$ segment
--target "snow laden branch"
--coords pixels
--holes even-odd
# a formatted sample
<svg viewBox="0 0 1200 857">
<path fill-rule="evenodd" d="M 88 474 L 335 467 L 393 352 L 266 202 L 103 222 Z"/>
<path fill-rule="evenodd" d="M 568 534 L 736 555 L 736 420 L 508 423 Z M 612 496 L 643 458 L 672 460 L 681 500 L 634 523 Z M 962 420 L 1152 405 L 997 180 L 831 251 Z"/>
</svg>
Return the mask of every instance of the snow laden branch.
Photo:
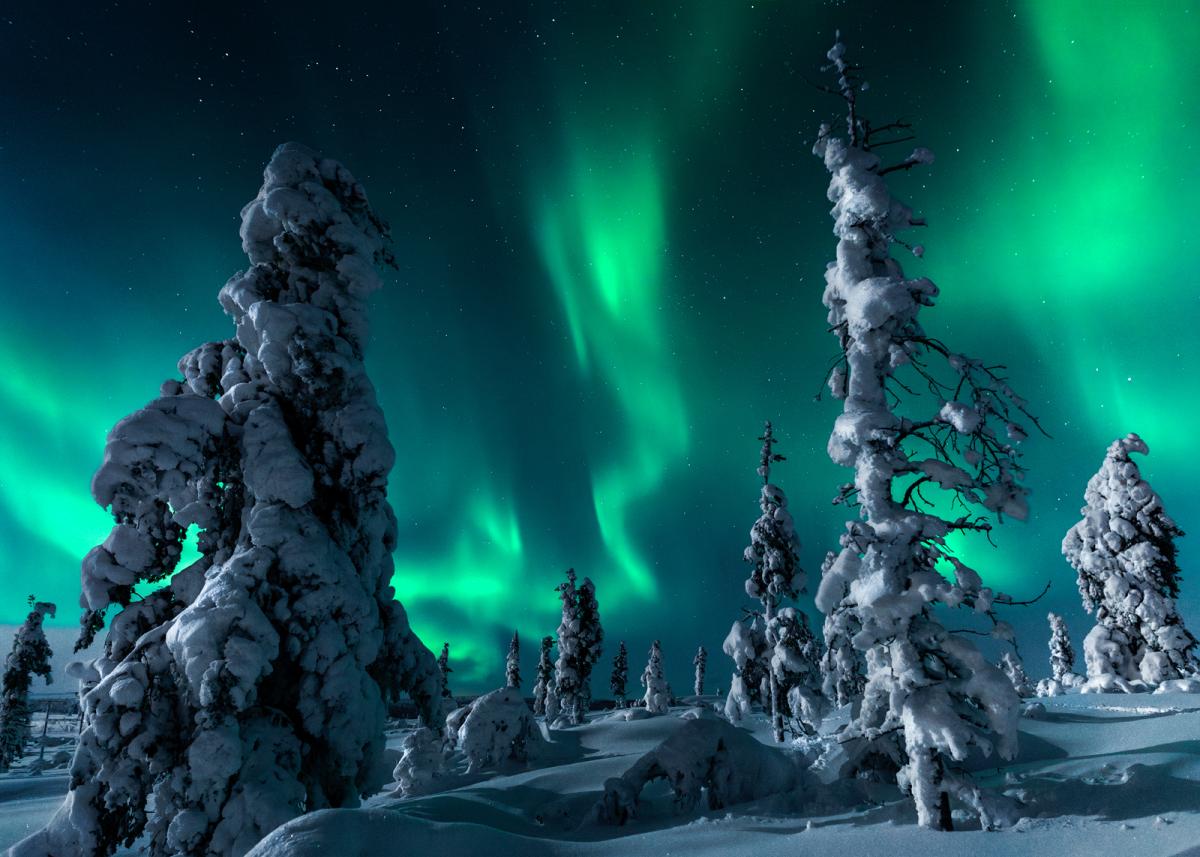
<svg viewBox="0 0 1200 857">
<path fill-rule="evenodd" d="M 226 282 L 218 297 L 235 328 L 235 338 L 201 345 L 179 360 L 180 378 L 164 381 L 157 398 L 113 427 L 92 486 L 94 498 L 114 515 L 114 530 L 82 562 L 83 645 L 102 629 L 106 611 L 116 606 L 97 665 L 98 682 L 84 697 L 85 725 L 71 769 L 71 792 L 47 828 L 16 846 L 14 854 L 99 857 L 140 840 L 151 855 L 241 855 L 276 826 L 308 810 L 353 806 L 374 787 L 382 756 L 386 703 L 402 691 L 412 696 L 427 723 L 440 728 L 436 706 L 443 685 L 434 657 L 414 635 L 390 584 L 398 525 L 385 495 L 394 453 L 363 359 L 369 295 L 382 285 L 376 267 L 391 261 L 386 227 L 370 208 L 364 190 L 344 166 L 297 144 L 285 144 L 271 156 L 259 194 L 242 211 L 240 236 L 251 266 Z M 178 570 L 183 533 L 196 528 L 201 559 Z"/>
<path fill-rule="evenodd" d="M 912 795 L 923 827 L 950 829 L 952 796 L 978 815 L 985 828 L 1003 823 L 1002 802 L 975 787 L 961 765 L 973 747 L 985 756 L 1012 757 L 1016 749 L 1019 700 L 1008 678 L 963 638 L 952 635 L 935 619 L 934 606 L 965 607 L 986 615 L 999 596 L 947 548 L 947 537 L 959 531 L 990 533 L 993 518 L 1025 518 L 1028 508 L 1017 446 L 1037 422 L 1009 386 L 1002 367 L 959 354 L 925 332 L 918 318 L 922 308 L 934 306 L 939 290 L 927 277 L 908 277 L 892 253 L 893 245 L 910 246 L 897 235 L 924 222 L 891 193 L 884 176 L 933 163 L 929 150 L 917 149 L 899 165 L 887 166 L 870 146 L 870 125 L 860 116 L 859 95 L 867 88 L 840 41 L 827 54 L 846 110 L 846 137 L 823 125 L 813 149 L 830 173 L 829 196 L 837 241 L 836 260 L 828 266 L 823 300 L 840 353 L 828 378 L 829 391 L 844 404 L 827 444 L 832 461 L 854 470 L 854 479 L 836 498 L 856 508 L 860 517 L 847 523 L 840 551 L 825 567 L 816 602 L 828 618 L 837 617 L 834 640 L 844 661 L 847 641 L 861 655 L 867 671 L 861 701 L 844 736 L 847 770 L 894 759 L 900 784 Z"/>
</svg>

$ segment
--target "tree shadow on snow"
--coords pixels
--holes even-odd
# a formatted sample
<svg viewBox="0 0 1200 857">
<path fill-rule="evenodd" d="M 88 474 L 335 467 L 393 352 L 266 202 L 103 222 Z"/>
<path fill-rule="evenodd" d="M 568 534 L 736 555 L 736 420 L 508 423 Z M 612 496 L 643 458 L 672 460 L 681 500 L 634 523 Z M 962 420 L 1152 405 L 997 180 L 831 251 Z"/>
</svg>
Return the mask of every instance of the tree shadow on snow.
<svg viewBox="0 0 1200 857">
<path fill-rule="evenodd" d="M 1158 765 L 1135 763 L 1124 769 L 1106 766 L 1092 776 L 1082 777 L 1048 773 L 1024 777 L 1020 783 L 1021 798 L 1026 807 L 1024 814 L 1031 817 L 1088 816 L 1113 821 L 1123 821 L 1174 812 L 1191 814 L 1200 803 L 1200 782 L 1174 775 L 1170 770 L 1174 763 L 1168 762 Z M 1156 753 L 1200 755 L 1200 741 L 1181 741 L 1124 753 L 1108 754 L 1092 758 L 1112 758 L 1124 755 L 1145 756 Z"/>
</svg>

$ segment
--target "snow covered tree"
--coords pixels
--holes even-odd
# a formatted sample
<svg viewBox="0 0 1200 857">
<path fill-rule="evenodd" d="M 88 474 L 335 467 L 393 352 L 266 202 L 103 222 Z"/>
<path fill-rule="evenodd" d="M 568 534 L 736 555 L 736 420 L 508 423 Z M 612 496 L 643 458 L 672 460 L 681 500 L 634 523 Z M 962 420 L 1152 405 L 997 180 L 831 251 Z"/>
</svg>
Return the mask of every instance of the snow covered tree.
<svg viewBox="0 0 1200 857">
<path fill-rule="evenodd" d="M 544 636 L 541 641 L 537 676 L 534 689 L 534 715 L 545 715 L 548 690 L 554 681 L 552 651 L 554 644 L 554 638 L 550 636 Z"/>
<path fill-rule="evenodd" d="M 1089 686 L 1103 690 L 1113 683 L 1140 679 L 1151 684 L 1193 675 L 1200 667 L 1195 654 L 1196 640 L 1184 625 L 1176 607 L 1180 577 L 1174 540 L 1184 533 L 1166 513 L 1160 497 L 1143 478 L 1130 453 L 1148 454 L 1148 446 L 1135 433 L 1113 442 L 1099 471 L 1090 479 L 1085 494 L 1084 518 L 1069 530 L 1062 544 L 1063 554 L 1074 569 L 1085 609 L 1096 616 L 1097 626 L 1085 642 Z"/>
<path fill-rule="evenodd" d="M 694 692 L 697 697 L 702 696 L 704 692 L 704 685 L 707 657 L 707 651 L 701 644 L 693 660 L 693 664 L 695 669 L 694 686 Z"/>
<path fill-rule="evenodd" d="M 794 733 L 809 735 L 814 734 L 827 709 L 822 687 L 823 679 L 820 668 L 821 654 L 820 644 L 812 633 L 806 614 L 793 607 L 784 607 L 773 617 L 770 638 L 775 641 L 771 651 L 770 667 L 777 690 L 778 720 L 789 719 Z M 777 742 L 783 740 L 783 728 L 780 722 L 775 738 Z"/>
<path fill-rule="evenodd" d="M 449 703 L 455 703 L 455 698 L 450 688 L 448 678 L 453 669 L 449 664 L 449 656 L 450 646 L 448 642 L 444 642 L 442 650 L 438 657 L 436 662 L 441 679 L 441 695 L 443 700 Z"/>
<path fill-rule="evenodd" d="M 521 685 L 521 680 L 519 667 L 520 649 L 519 634 L 515 630 L 506 657 L 506 682 L 507 686 L 519 689 Z"/>
<path fill-rule="evenodd" d="M 734 622 L 729 633 L 723 642 L 722 651 L 733 660 L 735 669 L 730 680 L 730 686 L 724 707 L 725 716 L 734 723 L 750 715 L 752 703 L 765 704 L 769 698 L 769 673 L 770 651 L 767 641 L 763 617 L 758 614 L 751 614 L 743 620 Z"/>
<path fill-rule="evenodd" d="M 610 690 L 618 707 L 625 707 L 626 699 L 628 675 L 628 655 L 625 642 L 621 641 L 613 661 L 613 666 L 610 678 Z"/>
<path fill-rule="evenodd" d="M 1025 671 L 1020 656 L 1013 652 L 1004 652 L 1001 657 L 999 667 L 1004 673 L 1018 695 L 1023 698 L 1034 695 L 1034 687 Z"/>
<path fill-rule="evenodd" d="M 825 617 L 823 625 L 824 645 L 820 663 L 823 693 L 830 702 L 839 707 L 860 701 L 865 684 L 865 666 L 862 653 L 853 647 L 852 640 L 862 627 L 855 610 L 855 606 L 849 597 L 849 586 L 843 581 L 840 598 L 834 593 L 828 593 L 832 606 Z M 822 564 L 821 573 L 823 581 L 836 560 L 837 554 L 830 550 Z"/>
<path fill-rule="evenodd" d="M 562 711 L 574 725 L 582 724 L 591 704 L 590 675 L 593 667 L 602 654 L 603 631 L 601 626 L 594 585 L 588 577 L 577 587 L 575 569 L 567 569 L 567 579 L 557 587 L 562 604 L 562 616 L 558 630 L 558 656 L 555 673 L 557 691 Z"/>
<path fill-rule="evenodd" d="M 831 393 L 844 404 L 827 444 L 832 461 L 854 470 L 854 481 L 842 487 L 838 499 L 858 508 L 859 519 L 848 522 L 840 553 L 825 575 L 815 601 L 828 617 L 849 599 L 861 628 L 851 639 L 866 658 L 867 679 L 861 704 L 843 736 L 852 767 L 869 759 L 899 762 L 898 782 L 913 797 L 921 826 L 950 829 L 952 793 L 979 814 L 984 829 L 1003 823 L 1001 799 L 979 791 L 961 765 L 972 748 L 1008 759 L 1016 752 L 1019 700 L 1010 683 L 969 641 L 948 632 L 934 617 L 934 605 L 965 605 L 983 613 L 1005 599 L 982 585 L 981 577 L 945 549 L 946 536 L 960 532 L 987 532 L 993 527 L 983 512 L 1024 519 L 1028 508 L 1015 444 L 1025 436 L 1020 417 L 1031 418 L 996 366 L 955 353 L 921 328 L 919 310 L 933 305 L 939 290 L 927 277 L 908 278 L 892 252 L 902 230 L 925 224 L 887 188 L 887 175 L 933 162 L 932 153 L 919 147 L 901 162 L 886 167 L 877 152 L 900 125 L 874 126 L 859 113 L 858 98 L 865 86 L 839 40 L 827 54 L 837 83 L 828 90 L 842 98 L 846 109 L 844 136 L 823 125 L 813 149 L 831 175 L 828 193 L 838 242 L 835 261 L 828 266 L 823 301 L 841 352 L 828 378 Z M 937 513 L 939 499 L 964 509 L 961 516 L 948 520 Z M 939 574 L 939 565 L 947 566 L 954 579 Z"/>
<path fill-rule="evenodd" d="M 369 294 L 382 285 L 375 264 L 390 261 L 387 227 L 371 210 L 362 187 L 342 165 L 297 144 L 285 144 L 271 156 L 259 195 L 242 210 L 240 236 L 251 266 L 227 281 L 218 298 L 235 326 L 235 338 L 201 345 L 178 362 L 181 379 L 164 381 L 157 398 L 113 427 L 92 486 L 93 497 L 113 514 L 116 526 L 82 562 L 83 646 L 103 628 L 106 610 L 116 605 L 98 664 L 101 680 L 86 696 L 86 722 L 71 769 L 71 791 L 49 825 L 14 848 L 18 855 L 106 855 L 143 837 L 149 855 L 232 855 L 245 853 L 269 831 L 304 811 L 354 805 L 378 784 L 387 701 L 404 691 L 412 696 L 427 724 L 435 724 L 442 681 L 433 654 L 415 637 L 391 585 L 398 524 L 385 495 L 394 453 L 364 364 Z M 200 559 L 177 570 L 184 532 L 195 526 Z"/>
<path fill-rule="evenodd" d="M 641 678 L 641 683 L 645 689 L 643 704 L 647 711 L 652 714 L 665 714 L 669 710 L 670 698 L 670 691 L 665 679 L 662 660 L 662 653 L 659 641 L 655 640 L 649 652 L 648 661 Z"/>
<path fill-rule="evenodd" d="M 3 675 L 0 679 L 0 771 L 8 770 L 21 756 L 29 736 L 30 723 L 29 692 L 34 676 L 40 676 L 49 684 L 51 680 L 51 649 L 46 639 L 43 627 L 45 616 L 55 616 L 56 608 L 52 602 L 38 602 L 32 594 L 28 600 L 30 611 L 25 620 L 15 633 L 11 650 L 5 661 Z"/>
<path fill-rule="evenodd" d="M 787 459 L 773 450 L 776 442 L 771 421 L 764 424 L 764 433 L 759 439 L 762 443 L 757 471 L 762 480 L 759 500 L 760 516 L 751 529 L 749 546 L 744 549 L 744 559 L 752 568 L 744 585 L 747 595 L 760 601 L 764 625 L 766 650 L 773 648 L 775 641 L 773 634 L 775 611 L 784 598 L 793 598 L 804 589 L 806 576 L 799 564 L 799 542 L 784 492 L 770 481 L 771 465 Z M 783 740 L 783 722 L 785 702 L 769 664 L 762 664 L 768 683 L 768 702 L 776 739 Z"/>
<path fill-rule="evenodd" d="M 1051 675 L 1054 680 L 1065 686 L 1071 685 L 1074 676 L 1075 654 L 1065 621 L 1061 615 L 1051 612 L 1047 616 L 1051 631 L 1049 643 Z"/>
</svg>

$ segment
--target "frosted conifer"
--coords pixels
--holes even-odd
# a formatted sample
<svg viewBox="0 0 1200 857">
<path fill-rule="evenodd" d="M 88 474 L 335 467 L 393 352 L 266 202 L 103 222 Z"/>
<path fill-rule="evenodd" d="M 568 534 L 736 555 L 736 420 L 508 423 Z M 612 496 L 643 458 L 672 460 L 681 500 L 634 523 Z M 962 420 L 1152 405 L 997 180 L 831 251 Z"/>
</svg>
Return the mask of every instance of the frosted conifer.
<svg viewBox="0 0 1200 857">
<path fill-rule="evenodd" d="M 917 314 L 935 301 L 939 290 L 928 278 L 907 278 L 891 249 L 905 244 L 897 233 L 924 223 L 888 190 L 886 175 L 933 162 L 930 151 L 918 147 L 902 162 L 885 167 L 876 150 L 898 126 L 874 127 L 860 115 L 857 100 L 865 86 L 840 41 L 827 53 L 846 111 L 845 136 L 823 125 L 813 149 L 831 175 L 828 191 L 837 242 L 836 260 L 828 266 L 823 301 L 841 353 L 829 377 L 830 392 L 844 403 L 827 445 L 832 461 L 855 470 L 854 481 L 844 486 L 838 499 L 858 506 L 859 520 L 848 522 L 840 554 L 826 572 L 816 599 L 818 608 L 829 617 L 848 599 L 861 626 L 852 643 L 866 655 L 867 679 L 862 703 L 842 736 L 849 767 L 889 757 L 899 765 L 898 782 L 913 797 L 921 826 L 950 829 L 952 793 L 978 814 L 985 830 L 1008 821 L 1006 801 L 978 790 L 962 766 L 972 748 L 1007 759 L 1016 752 L 1019 699 L 1007 679 L 966 639 L 949 633 L 934 617 L 935 604 L 964 605 L 983 613 L 1002 597 L 982 585 L 979 575 L 943 549 L 946 536 L 955 532 L 986 532 L 993 526 L 981 513 L 1025 518 L 1027 507 L 1015 445 L 1025 434 L 1019 419 L 1028 414 L 995 366 L 957 354 L 922 329 Z M 965 513 L 953 520 L 939 517 L 930 489 L 956 500 Z M 950 565 L 954 580 L 945 580 L 936 567 L 939 561 Z M 922 400 L 919 390 L 929 390 L 934 401 Z"/>
<path fill-rule="evenodd" d="M 164 381 L 157 398 L 113 427 L 91 489 L 98 504 L 112 510 L 116 527 L 82 562 L 82 646 L 102 629 L 107 608 L 118 607 L 110 622 L 71 772 L 72 791 L 48 827 L 15 846 L 14 854 L 98 857 L 141 839 L 149 855 L 229 855 L 246 853 L 264 834 L 304 811 L 357 805 L 380 769 L 387 702 L 403 690 L 412 696 L 427 724 L 436 723 L 441 682 L 434 658 L 415 636 L 391 585 L 398 524 L 385 496 L 394 453 L 362 356 L 368 338 L 366 297 L 382 284 L 375 265 L 390 261 L 387 226 L 372 212 L 362 187 L 343 166 L 294 143 L 273 153 L 258 197 L 243 209 L 240 236 L 251 266 L 227 281 L 218 298 L 235 325 L 235 338 L 203 344 L 179 360 L 180 379 Z M 184 532 L 194 525 L 201 559 L 178 570 Z"/>
<path fill-rule="evenodd" d="M 1064 686 L 1070 686 L 1077 679 L 1074 675 L 1075 654 L 1065 621 L 1061 615 L 1051 612 L 1047 616 L 1051 633 L 1049 641 L 1051 674 L 1053 679 Z"/>
<path fill-rule="evenodd" d="M 449 658 L 450 646 L 448 642 L 444 642 L 443 647 L 436 661 L 441 678 L 441 693 L 442 699 L 450 703 L 455 703 L 455 698 L 450 688 L 448 678 L 449 674 L 455 670 L 449 665 Z"/>
<path fill-rule="evenodd" d="M 707 652 L 703 646 L 700 646 L 693 660 L 693 664 L 695 669 L 694 686 L 694 692 L 696 696 L 702 696 L 704 692 L 704 686 L 707 657 Z"/>
<path fill-rule="evenodd" d="M 822 689 L 826 698 L 839 707 L 861 700 L 865 681 L 865 666 L 862 653 L 853 647 L 852 640 L 861 628 L 853 602 L 849 598 L 849 586 L 843 581 L 840 598 L 834 593 L 829 596 L 833 603 L 823 622 L 824 646 L 820 663 L 823 680 Z M 837 554 L 829 551 L 821 567 L 822 582 L 836 560 Z"/>
<path fill-rule="evenodd" d="M 1135 433 L 1113 442 L 1099 471 L 1089 481 L 1085 495 L 1084 518 L 1071 528 L 1063 541 L 1062 552 L 1075 570 L 1084 608 L 1095 615 L 1097 624 L 1084 643 L 1090 689 L 1106 689 L 1115 685 L 1128 689 L 1127 681 L 1140 679 L 1151 684 L 1189 676 L 1197 672 L 1196 640 L 1184 625 L 1176 607 L 1180 577 L 1175 540 L 1184 533 L 1166 513 L 1160 497 L 1143 478 L 1130 453 L 1148 454 L 1148 446 Z"/>
<path fill-rule="evenodd" d="M 770 637 L 774 642 L 771 652 L 770 667 L 777 689 L 778 717 L 790 719 L 794 733 L 813 735 L 828 707 L 822 692 L 821 647 L 812 632 L 806 615 L 792 606 L 780 609 L 772 621 L 773 628 Z M 776 740 L 782 740 L 782 734 L 777 734 Z"/>
<path fill-rule="evenodd" d="M 40 676 L 49 684 L 51 680 L 51 649 L 46 639 L 43 627 L 45 616 L 55 616 L 56 609 L 53 603 L 39 602 L 31 595 L 28 600 L 30 611 L 22 625 L 17 628 L 10 652 L 5 660 L 3 674 L 0 678 L 0 771 L 8 770 L 21 756 L 29 736 L 30 714 L 28 695 L 35 675 Z"/>
<path fill-rule="evenodd" d="M 645 689 L 643 703 L 648 712 L 655 714 L 665 714 L 669 710 L 670 698 L 670 691 L 664 675 L 660 643 L 656 640 L 649 651 L 648 661 L 641 678 L 641 683 Z"/>
<path fill-rule="evenodd" d="M 1032 696 L 1034 692 L 1034 687 L 1025 671 L 1019 655 L 1012 652 L 1005 652 L 1001 657 L 999 667 L 1009 680 L 1017 694 L 1022 698 Z"/>
<path fill-rule="evenodd" d="M 575 725 L 582 724 L 591 704 L 590 675 L 593 667 L 601 655 L 603 635 L 593 582 L 587 577 L 577 588 L 575 569 L 567 569 L 567 579 L 556 588 L 560 595 L 562 611 L 558 634 L 558 655 L 555 671 L 555 682 L 562 713 Z"/>
<path fill-rule="evenodd" d="M 625 642 L 621 641 L 614 659 L 610 680 L 610 690 L 618 707 L 624 707 L 626 703 L 628 672 L 628 655 Z"/>
<path fill-rule="evenodd" d="M 520 649 L 519 634 L 515 630 L 506 657 L 506 685 L 510 687 L 519 689 L 521 685 L 521 679 L 519 667 Z"/>
<path fill-rule="evenodd" d="M 554 643 L 554 637 L 546 636 L 541 639 L 537 676 L 534 689 L 534 715 L 545 715 L 547 695 L 548 691 L 554 680 L 554 669 L 551 654 Z"/>
</svg>

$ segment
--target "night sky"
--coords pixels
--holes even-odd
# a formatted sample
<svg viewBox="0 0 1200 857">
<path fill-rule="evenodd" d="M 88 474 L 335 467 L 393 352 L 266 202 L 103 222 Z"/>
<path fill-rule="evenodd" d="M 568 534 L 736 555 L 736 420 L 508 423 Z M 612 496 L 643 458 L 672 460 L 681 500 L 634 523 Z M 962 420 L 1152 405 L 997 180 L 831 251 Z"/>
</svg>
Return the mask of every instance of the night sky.
<svg viewBox="0 0 1200 857">
<path fill-rule="evenodd" d="M 841 403 L 815 397 L 837 346 L 824 325 L 823 271 L 834 250 L 824 168 L 809 150 L 820 121 L 836 117 L 838 103 L 812 86 L 837 27 L 872 83 L 863 108 L 877 122 L 906 118 L 938 159 L 930 169 L 894 176 L 893 188 L 928 218 L 925 259 L 905 261 L 908 274 L 931 276 L 943 292 L 924 325 L 956 349 L 1002 363 L 1051 436 L 1026 441 L 1031 520 L 953 546 L 996 587 L 1025 598 L 1052 580 L 1051 594 L 1032 608 L 1009 610 L 1034 676 L 1045 674 L 1046 608 L 1064 611 L 1078 644 L 1088 627 L 1059 544 L 1111 439 L 1136 430 L 1152 448 L 1142 468 L 1184 530 L 1200 533 L 1193 426 L 1200 413 L 1197 239 L 1200 7 L 1170 0 L 1032 0 L 1010 3 L 844 3 L 714 1 L 705 3 L 238 4 L 188 17 L 179 3 L 7 3 L 0 17 L 0 623 L 20 621 L 28 592 L 60 603 L 58 625 L 76 621 L 79 560 L 112 524 L 88 492 L 110 425 L 151 398 L 187 349 L 233 335 L 215 294 L 239 267 L 238 211 L 258 190 L 263 165 L 278 142 L 300 140 L 349 166 L 393 229 L 398 266 L 375 299 L 368 359 L 398 455 L 389 493 L 401 525 L 395 584 L 417 630 L 432 649 L 450 641 L 456 691 L 496 687 L 513 627 L 527 640 L 523 668 L 532 677 L 538 638 L 557 625 L 555 586 L 568 564 L 595 580 L 609 643 L 596 693 L 607 694 L 608 657 L 623 638 L 639 671 L 651 639 L 661 638 L 676 691 L 689 686 L 692 654 L 701 642 L 710 650 L 710 687 L 729 686 L 720 641 L 744 604 L 741 552 L 758 511 L 756 465 L 762 420 L 774 419 L 787 461 L 773 472 L 795 511 L 812 600 L 821 557 L 836 543 L 846 512 L 828 502 L 849 474 L 827 461 L 825 442 Z M 1182 540 L 1184 618 L 1200 626 L 1200 550 Z"/>
</svg>

